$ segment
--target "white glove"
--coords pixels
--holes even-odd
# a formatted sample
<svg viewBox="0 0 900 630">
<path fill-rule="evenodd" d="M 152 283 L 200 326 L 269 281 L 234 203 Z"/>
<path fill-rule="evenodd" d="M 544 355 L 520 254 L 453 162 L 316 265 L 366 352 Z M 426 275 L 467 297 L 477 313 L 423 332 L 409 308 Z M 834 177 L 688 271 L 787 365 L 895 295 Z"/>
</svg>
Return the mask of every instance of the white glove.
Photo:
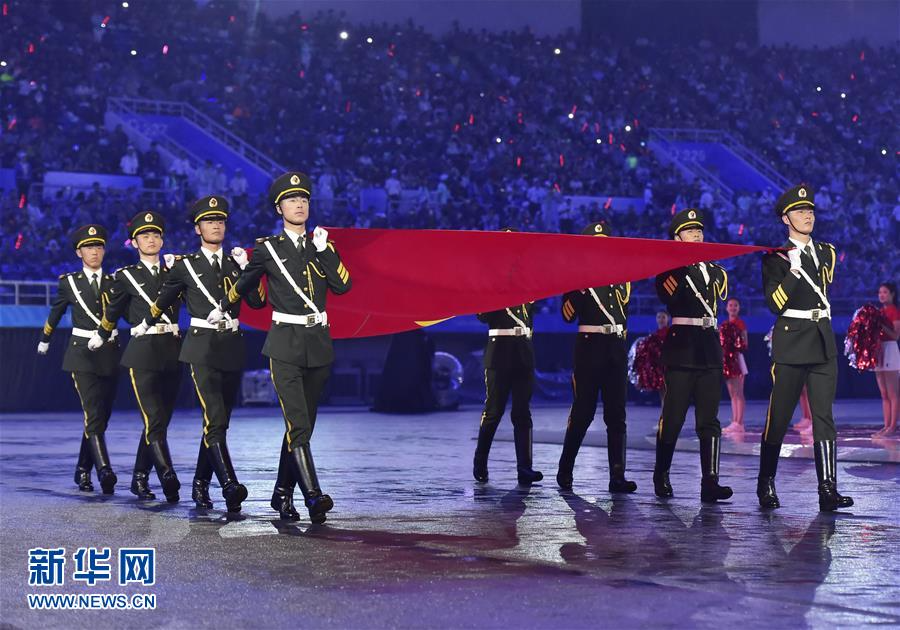
<svg viewBox="0 0 900 630">
<path fill-rule="evenodd" d="M 176 258 L 174 254 L 169 253 L 164 255 L 163 257 L 166 268 L 170 269 L 174 266 Z"/>
<path fill-rule="evenodd" d="M 39 342 L 38 346 L 37 351 L 39 355 L 46 355 L 49 349 L 49 342 Z"/>
<path fill-rule="evenodd" d="M 247 265 L 249 261 L 248 256 L 246 252 L 243 248 L 239 247 L 234 247 L 231 251 L 231 255 L 234 260 L 239 266 L 243 270 Z"/>
<path fill-rule="evenodd" d="M 221 309 L 217 305 L 209 314 L 206 319 L 209 324 L 216 324 L 224 319 L 224 315 Z"/>
<path fill-rule="evenodd" d="M 800 249 L 794 248 L 787 252 L 790 263 L 790 272 L 798 271 L 802 268 L 801 257 L 802 253 Z"/>
<path fill-rule="evenodd" d="M 88 350 L 95 351 L 102 347 L 105 342 L 96 330 L 93 335 L 89 339 L 87 344 Z"/>
<path fill-rule="evenodd" d="M 149 330 L 150 326 L 145 319 L 140 324 L 132 329 L 131 334 L 132 337 L 138 337 L 143 335 Z"/>
<path fill-rule="evenodd" d="M 313 232 L 313 244 L 317 252 L 323 252 L 327 247 L 327 240 L 328 232 L 323 228 L 317 226 Z"/>
</svg>

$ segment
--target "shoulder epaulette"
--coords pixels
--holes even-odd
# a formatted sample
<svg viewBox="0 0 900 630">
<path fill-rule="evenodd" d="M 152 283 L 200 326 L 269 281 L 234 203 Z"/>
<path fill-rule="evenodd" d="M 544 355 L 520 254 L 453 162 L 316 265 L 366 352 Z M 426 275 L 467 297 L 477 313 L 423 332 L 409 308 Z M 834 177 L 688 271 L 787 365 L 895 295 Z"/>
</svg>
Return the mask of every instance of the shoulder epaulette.
<svg viewBox="0 0 900 630">
<path fill-rule="evenodd" d="M 273 236 L 266 236 L 264 237 L 260 237 L 256 239 L 255 240 L 256 243 L 263 243 L 275 237 Z"/>
</svg>

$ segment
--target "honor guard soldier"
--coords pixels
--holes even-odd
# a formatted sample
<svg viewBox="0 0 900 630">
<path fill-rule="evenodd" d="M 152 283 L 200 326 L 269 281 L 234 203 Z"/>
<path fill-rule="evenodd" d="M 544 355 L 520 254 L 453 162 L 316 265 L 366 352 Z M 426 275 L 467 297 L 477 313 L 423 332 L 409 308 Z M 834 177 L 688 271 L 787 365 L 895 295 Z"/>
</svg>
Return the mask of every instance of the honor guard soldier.
<svg viewBox="0 0 900 630">
<path fill-rule="evenodd" d="M 489 326 L 488 335 L 489 339 L 484 351 L 486 399 L 481 419 L 472 473 L 478 482 L 488 481 L 488 457 L 497 428 L 505 410 L 508 399 L 512 396 L 511 420 L 513 425 L 518 483 L 529 485 L 543 479 L 542 473 L 532 469 L 532 420 L 530 405 L 535 379 L 535 359 L 532 339 L 533 329 L 533 302 L 490 312 L 477 314 L 478 319 Z M 513 232 L 510 227 L 505 232 Z"/>
<path fill-rule="evenodd" d="M 237 281 L 247 263 L 247 254 L 239 247 L 232 248 L 230 256 L 225 255 L 222 245 L 225 237 L 229 206 L 227 200 L 220 196 L 207 196 L 195 202 L 191 209 L 196 234 L 200 237 L 200 252 L 177 258 L 150 310 L 151 317 L 138 327 L 140 333 L 163 321 L 162 316 L 181 298 L 191 315 L 190 327 L 185 335 L 179 358 L 181 362 L 190 364 L 190 371 L 203 412 L 203 431 L 192 489 L 192 498 L 199 509 L 213 508 L 208 489 L 213 471 L 217 475 L 228 512 L 239 512 L 247 493 L 246 487 L 239 483 L 230 458 L 226 437 L 232 411 L 240 388 L 245 358 L 245 343 L 239 325 L 240 301 L 231 304 L 220 321 L 212 325 L 206 320 L 209 314 Z M 251 307 L 260 308 L 266 303 L 262 286 L 255 286 L 245 300 Z"/>
<path fill-rule="evenodd" d="M 95 352 L 88 349 L 88 342 L 100 325 L 103 314 L 103 291 L 114 282 L 112 276 L 103 274 L 102 268 L 107 232 L 101 225 L 91 224 L 76 229 L 70 236 L 76 255 L 82 260 L 83 268 L 79 271 L 60 276 L 57 296 L 53 303 L 38 346 L 38 353 L 43 355 L 47 353 L 51 336 L 66 310 L 71 306 L 72 332 L 64 357 L 62 369 L 70 372 L 84 412 L 84 428 L 75 477 L 79 490 L 87 492 L 93 491 L 91 480 L 91 464 L 96 468 L 98 479 L 104 494 L 113 494 L 117 479 L 111 465 L 105 441 L 105 433 L 111 414 L 116 388 L 119 357 L 118 343 L 115 334 Z"/>
<path fill-rule="evenodd" d="M 273 307 L 272 322 L 262 352 L 269 357 L 271 377 L 283 411 L 286 429 L 282 444 L 277 477 L 271 503 L 282 519 L 295 520 L 300 518 L 293 504 L 293 486 L 299 483 L 312 523 L 323 523 L 333 506 L 332 498 L 321 491 L 311 452 L 310 441 L 316 419 L 319 399 L 329 376 L 334 357 L 326 310 L 327 289 L 341 295 L 351 289 L 350 274 L 323 228 L 317 227 L 310 236 L 306 229 L 312 185 L 307 175 L 291 171 L 278 177 L 269 188 L 269 202 L 283 221 L 283 231 L 279 235 L 257 239 L 252 260 L 241 277 L 217 310 L 210 314 L 209 321 L 218 321 L 224 311 L 245 295 L 253 293 L 264 274 L 268 279 L 268 297 Z"/>
<path fill-rule="evenodd" d="M 557 483 L 564 489 L 572 489 L 575 459 L 588 429 L 594 418 L 598 397 L 602 395 L 604 420 L 607 430 L 609 473 L 609 491 L 613 493 L 631 493 L 637 489 L 636 483 L 625 478 L 626 452 L 627 349 L 625 343 L 628 309 L 631 287 L 630 282 L 569 292 L 562 299 L 562 316 L 567 323 L 578 321 L 578 334 L 576 339 L 574 355 L 573 390 L 574 398 L 569 417 L 557 474 Z M 594 223 L 583 229 L 582 234 L 596 236 L 610 236 L 612 227 L 607 223 Z"/>
<path fill-rule="evenodd" d="M 161 314 L 159 322 L 140 335 L 133 336 L 123 354 L 121 364 L 127 368 L 143 423 L 135 460 L 130 491 L 141 500 L 156 499 L 149 486 L 149 470 L 155 466 L 166 500 L 173 503 L 178 501 L 180 484 L 175 473 L 167 442 L 167 433 L 181 381 L 182 367 L 178 360 L 181 345 L 178 324 L 178 302 Z M 118 320 L 123 317 L 135 329 L 145 320 L 151 320 L 151 305 L 158 295 L 169 272 L 169 265 L 160 260 L 159 253 L 163 245 L 164 221 L 162 215 L 147 210 L 133 217 L 128 226 L 131 240 L 139 255 L 139 263 L 117 270 L 114 282 L 106 288 L 107 304 L 98 334 L 87 342 L 92 350 L 102 347 L 116 327 Z"/>
<path fill-rule="evenodd" d="M 655 494 L 662 498 L 674 496 L 669 479 L 669 472 L 677 440 L 692 400 L 695 406 L 696 431 L 700 442 L 701 474 L 701 501 L 707 503 L 731 498 L 732 489 L 718 484 L 721 427 L 717 416 L 721 397 L 723 354 L 717 326 L 717 300 L 725 300 L 727 293 L 727 273 L 717 264 L 703 262 L 659 274 L 656 278 L 656 290 L 672 318 L 670 327 L 663 344 L 662 358 L 665 369 L 665 392 L 656 443 L 656 463 L 653 477 Z M 703 242 L 703 214 L 697 209 L 686 209 L 676 214 L 671 221 L 669 236 L 676 241 Z"/>
<path fill-rule="evenodd" d="M 829 511 L 852 506 L 853 498 L 838 494 L 836 475 L 835 425 L 832 410 L 837 380 L 836 344 L 831 322 L 831 311 L 827 293 L 834 276 L 836 261 L 835 249 L 831 244 L 813 241 L 811 237 L 815 221 L 813 189 L 801 184 L 788 190 L 776 202 L 776 213 L 787 228 L 789 240 L 781 247 L 789 251 L 766 254 L 762 263 L 764 293 L 770 310 L 778 316 L 772 336 L 773 386 L 761 446 L 757 494 L 762 508 L 776 508 L 780 506 L 774 483 L 782 442 L 804 386 L 807 388 L 813 423 L 814 450 L 820 511 Z"/>
</svg>

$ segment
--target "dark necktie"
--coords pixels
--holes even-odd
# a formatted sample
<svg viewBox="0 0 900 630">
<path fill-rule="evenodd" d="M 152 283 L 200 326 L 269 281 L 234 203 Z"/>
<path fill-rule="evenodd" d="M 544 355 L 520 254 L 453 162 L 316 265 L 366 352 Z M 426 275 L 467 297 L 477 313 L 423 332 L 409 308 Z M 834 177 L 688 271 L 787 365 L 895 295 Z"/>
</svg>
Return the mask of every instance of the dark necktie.
<svg viewBox="0 0 900 630">
<path fill-rule="evenodd" d="M 99 285 L 98 274 L 94 273 L 91 277 L 92 277 L 90 284 L 94 294 L 95 298 L 99 298 Z"/>
<path fill-rule="evenodd" d="M 215 274 L 217 279 L 221 276 L 221 268 L 218 261 L 218 255 L 214 253 L 211 257 L 212 263 L 212 268 Z"/>
<path fill-rule="evenodd" d="M 813 257 L 813 253 L 811 245 L 807 243 L 802 252 L 808 257 L 810 263 L 812 263 L 815 267 L 815 260 Z"/>
<path fill-rule="evenodd" d="M 153 265 L 151 268 L 152 275 L 154 279 L 157 279 L 159 275 L 159 269 L 158 265 Z"/>
</svg>

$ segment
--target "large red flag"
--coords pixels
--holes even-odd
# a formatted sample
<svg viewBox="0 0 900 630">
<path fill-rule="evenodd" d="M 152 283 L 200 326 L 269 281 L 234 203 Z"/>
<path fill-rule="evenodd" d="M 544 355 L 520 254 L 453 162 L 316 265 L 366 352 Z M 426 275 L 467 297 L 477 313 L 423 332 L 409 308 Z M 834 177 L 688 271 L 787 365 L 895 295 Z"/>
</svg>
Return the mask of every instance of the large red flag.
<svg viewBox="0 0 900 630">
<path fill-rule="evenodd" d="M 352 278 L 352 290 L 342 296 L 328 296 L 327 312 L 333 338 L 365 337 L 413 330 L 454 316 L 490 311 L 583 288 L 644 279 L 667 270 L 699 262 L 723 259 L 769 248 L 746 245 L 683 242 L 662 240 L 534 233 L 436 230 L 406 230 L 327 228 Z M 243 309 L 241 320 L 262 330 L 270 327 L 271 309 Z"/>
</svg>

